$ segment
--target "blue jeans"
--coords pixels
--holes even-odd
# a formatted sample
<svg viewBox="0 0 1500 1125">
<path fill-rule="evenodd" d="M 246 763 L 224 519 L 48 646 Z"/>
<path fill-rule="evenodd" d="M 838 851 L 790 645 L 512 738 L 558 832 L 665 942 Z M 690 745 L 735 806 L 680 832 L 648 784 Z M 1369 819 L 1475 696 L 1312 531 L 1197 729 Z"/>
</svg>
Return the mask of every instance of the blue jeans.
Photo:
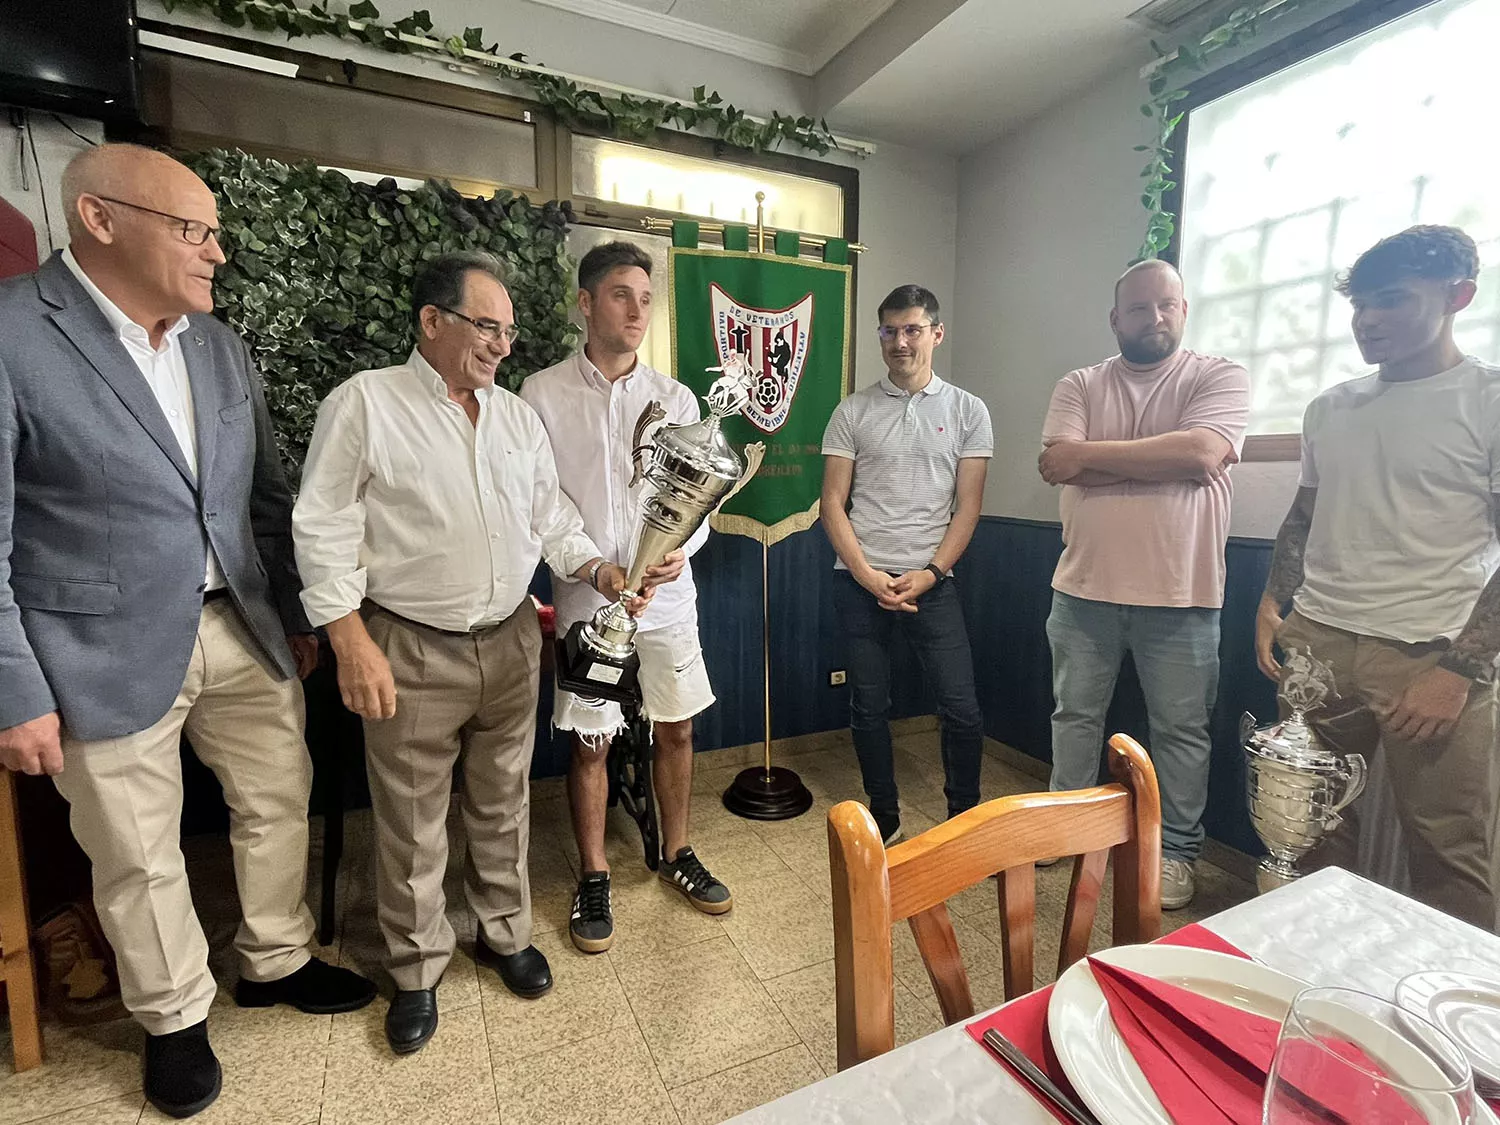
<svg viewBox="0 0 1500 1125">
<path fill-rule="evenodd" d="M 957 585 L 952 578 L 938 584 L 917 600 L 918 613 L 887 611 L 846 570 L 835 571 L 835 608 L 847 634 L 852 735 L 871 811 L 882 814 L 899 814 L 889 722 L 891 649 L 901 635 L 910 642 L 937 697 L 948 813 L 950 817 L 978 804 L 984 721 L 977 700 L 972 660 Z"/>
<path fill-rule="evenodd" d="M 1055 708 L 1052 719 L 1053 767 L 1050 788 L 1058 791 L 1097 785 L 1105 736 L 1104 724 L 1125 652 L 1132 653 L 1146 702 L 1150 733 L 1149 751 L 1156 769 L 1161 799 L 1164 856 L 1190 862 L 1196 858 L 1204 836 L 1201 820 L 1207 798 L 1210 751 L 1209 720 L 1218 693 L 1220 612 L 1216 609 L 1133 606 L 1083 600 L 1054 590 L 1047 631 L 1052 653 Z"/>
</svg>

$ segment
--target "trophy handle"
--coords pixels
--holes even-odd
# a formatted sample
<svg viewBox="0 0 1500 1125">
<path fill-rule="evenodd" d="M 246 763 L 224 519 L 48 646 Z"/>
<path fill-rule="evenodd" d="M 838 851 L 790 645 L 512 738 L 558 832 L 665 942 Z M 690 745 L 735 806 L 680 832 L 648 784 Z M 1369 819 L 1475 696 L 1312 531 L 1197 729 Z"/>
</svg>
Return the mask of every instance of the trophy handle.
<svg viewBox="0 0 1500 1125">
<path fill-rule="evenodd" d="M 634 467 L 634 471 L 627 487 L 634 488 L 646 471 L 646 455 L 654 448 L 652 443 L 643 443 L 644 433 L 649 427 L 665 418 L 666 412 L 659 401 L 651 400 L 643 410 L 635 425 L 632 441 L 631 456 Z"/>
<path fill-rule="evenodd" d="M 1247 711 L 1242 714 L 1239 724 L 1239 742 L 1241 746 L 1246 745 L 1256 730 L 1257 721 L 1254 715 Z"/>
<path fill-rule="evenodd" d="M 1355 800 L 1362 792 L 1366 784 L 1368 771 L 1364 758 L 1359 754 L 1349 754 L 1345 759 L 1347 770 L 1347 785 L 1345 793 L 1338 803 L 1328 810 L 1330 816 L 1337 814 Z"/>
<path fill-rule="evenodd" d="M 738 480 L 714 508 L 714 514 L 718 513 L 726 503 L 744 487 L 753 477 L 761 465 L 765 454 L 765 442 L 756 442 L 747 444 L 742 451 L 746 462 L 746 468 Z"/>
</svg>

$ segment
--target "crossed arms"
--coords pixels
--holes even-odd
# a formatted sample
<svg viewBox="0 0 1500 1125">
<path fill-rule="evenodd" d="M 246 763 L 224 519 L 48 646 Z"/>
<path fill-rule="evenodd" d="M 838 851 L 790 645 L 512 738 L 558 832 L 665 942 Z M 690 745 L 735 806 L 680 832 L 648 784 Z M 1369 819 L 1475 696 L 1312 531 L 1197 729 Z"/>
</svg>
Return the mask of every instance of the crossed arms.
<svg viewBox="0 0 1500 1125">
<path fill-rule="evenodd" d="M 1184 480 L 1208 485 L 1239 459 L 1233 442 L 1225 433 L 1238 434 L 1244 431 L 1248 380 L 1241 368 L 1225 368 L 1205 381 L 1186 406 L 1179 430 L 1132 440 L 1089 440 L 1089 405 L 1082 374 L 1076 372 L 1062 379 L 1054 390 L 1043 429 L 1043 450 L 1038 460 L 1038 470 L 1046 483 L 1094 487 L 1137 481 L 1155 482 Z"/>
</svg>

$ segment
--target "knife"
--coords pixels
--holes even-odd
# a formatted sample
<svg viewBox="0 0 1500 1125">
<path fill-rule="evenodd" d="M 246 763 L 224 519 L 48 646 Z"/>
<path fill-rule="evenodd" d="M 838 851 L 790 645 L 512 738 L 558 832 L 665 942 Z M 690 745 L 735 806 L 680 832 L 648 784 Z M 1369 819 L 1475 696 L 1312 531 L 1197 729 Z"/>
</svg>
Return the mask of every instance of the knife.
<svg viewBox="0 0 1500 1125">
<path fill-rule="evenodd" d="M 1103 1125 L 1100 1121 L 1087 1109 L 1072 1100 L 1039 1068 L 1024 1054 L 992 1027 L 983 1033 L 983 1043 L 1016 1070 L 1043 1099 L 1061 1111 L 1076 1125 Z"/>
</svg>

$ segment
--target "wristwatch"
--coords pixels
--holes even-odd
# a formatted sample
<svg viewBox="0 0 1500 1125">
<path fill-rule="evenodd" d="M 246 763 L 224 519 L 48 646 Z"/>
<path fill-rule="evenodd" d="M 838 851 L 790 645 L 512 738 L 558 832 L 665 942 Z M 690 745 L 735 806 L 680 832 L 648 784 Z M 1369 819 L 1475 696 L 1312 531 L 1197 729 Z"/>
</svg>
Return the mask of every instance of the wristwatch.
<svg viewBox="0 0 1500 1125">
<path fill-rule="evenodd" d="M 924 568 L 934 575 L 935 581 L 935 585 L 940 584 L 945 580 L 947 576 L 942 569 L 935 564 L 930 563 Z"/>
<path fill-rule="evenodd" d="M 597 581 L 597 576 L 599 571 L 605 563 L 605 559 L 601 558 L 592 565 L 589 571 L 587 580 L 592 587 L 598 592 Z"/>
</svg>

